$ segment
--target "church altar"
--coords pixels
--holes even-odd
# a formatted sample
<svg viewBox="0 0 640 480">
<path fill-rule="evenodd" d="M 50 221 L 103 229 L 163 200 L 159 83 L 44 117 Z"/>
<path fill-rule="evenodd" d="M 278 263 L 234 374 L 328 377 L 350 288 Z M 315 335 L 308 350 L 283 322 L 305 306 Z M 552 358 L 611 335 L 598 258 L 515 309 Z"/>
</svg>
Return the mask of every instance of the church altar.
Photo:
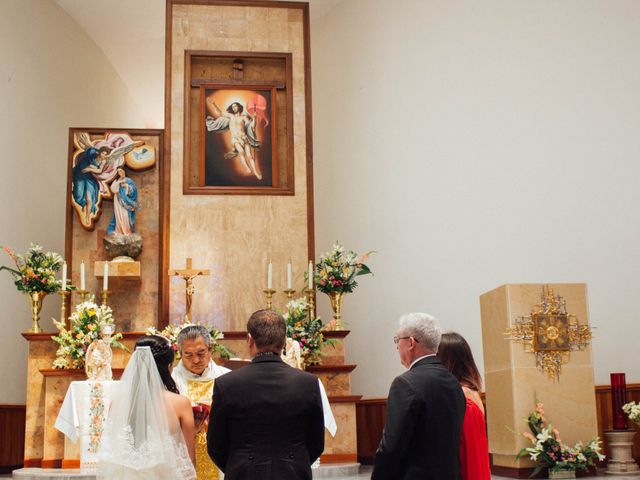
<svg viewBox="0 0 640 480">
<path fill-rule="evenodd" d="M 84 370 L 75 369 L 71 370 L 55 369 L 51 368 L 58 344 L 51 340 L 52 333 L 24 333 L 23 337 L 29 342 L 29 349 L 26 412 L 24 468 L 80 469 L 80 446 L 71 442 L 55 425 L 69 389 L 87 379 Z M 338 428 L 334 438 L 325 430 L 325 449 L 321 459 L 321 464 L 342 463 L 355 463 L 357 458 L 355 404 L 362 396 L 352 395 L 350 387 L 350 374 L 357 366 L 344 364 L 344 340 L 350 331 L 325 331 L 325 337 L 335 340 L 335 345 L 324 346 L 323 365 L 309 366 L 306 370 L 318 376 L 326 391 Z M 225 339 L 219 341 L 232 350 L 240 358 L 249 358 L 246 342 L 246 331 L 224 332 Z M 119 349 L 113 349 L 113 378 L 118 380 L 128 360 L 129 353 Z M 123 343 L 132 352 L 136 340 L 143 332 L 129 332 L 124 334 Z M 217 357 L 216 363 L 224 365 Z"/>
</svg>

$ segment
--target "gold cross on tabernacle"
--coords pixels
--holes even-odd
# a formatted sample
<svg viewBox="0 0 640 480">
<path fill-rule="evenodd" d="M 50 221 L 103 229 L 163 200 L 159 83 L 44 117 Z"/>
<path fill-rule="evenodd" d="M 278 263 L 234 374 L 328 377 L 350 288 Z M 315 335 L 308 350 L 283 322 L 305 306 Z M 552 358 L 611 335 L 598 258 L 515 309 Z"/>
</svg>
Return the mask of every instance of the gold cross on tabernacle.
<svg viewBox="0 0 640 480">
<path fill-rule="evenodd" d="M 180 276 L 186 283 L 186 307 L 185 322 L 191 322 L 191 313 L 193 296 L 195 292 L 195 288 L 193 284 L 193 279 L 198 276 L 208 276 L 210 271 L 209 269 L 192 269 L 192 258 L 186 258 L 186 269 L 171 269 L 167 272 L 169 276 Z"/>
</svg>

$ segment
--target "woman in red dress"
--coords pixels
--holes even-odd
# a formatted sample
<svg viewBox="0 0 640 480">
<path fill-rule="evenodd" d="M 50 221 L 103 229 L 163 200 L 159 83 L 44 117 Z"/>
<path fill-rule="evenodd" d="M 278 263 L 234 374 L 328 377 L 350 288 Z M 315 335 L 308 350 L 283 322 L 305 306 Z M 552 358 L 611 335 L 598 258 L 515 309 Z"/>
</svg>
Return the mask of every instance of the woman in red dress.
<svg viewBox="0 0 640 480">
<path fill-rule="evenodd" d="M 484 408 L 480 395 L 481 379 L 470 348 L 465 339 L 457 333 L 451 332 L 442 335 L 437 355 L 443 364 L 459 381 L 466 397 L 466 408 L 460 440 L 460 454 L 461 476 L 462 480 L 487 480 L 491 478 Z"/>
</svg>

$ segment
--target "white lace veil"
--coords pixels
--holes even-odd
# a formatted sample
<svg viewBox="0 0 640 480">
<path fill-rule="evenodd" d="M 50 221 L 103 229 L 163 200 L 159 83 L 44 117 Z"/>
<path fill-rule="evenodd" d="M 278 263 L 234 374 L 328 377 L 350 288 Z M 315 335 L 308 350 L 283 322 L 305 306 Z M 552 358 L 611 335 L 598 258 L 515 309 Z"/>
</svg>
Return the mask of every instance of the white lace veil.
<svg viewBox="0 0 640 480">
<path fill-rule="evenodd" d="M 113 401 L 102 438 L 97 473 L 98 479 L 173 480 L 188 480 L 195 479 L 195 472 L 189 456 L 176 413 L 166 397 L 166 390 L 160 378 L 150 347 L 138 347 L 134 352 L 123 374 L 118 391 Z"/>
</svg>

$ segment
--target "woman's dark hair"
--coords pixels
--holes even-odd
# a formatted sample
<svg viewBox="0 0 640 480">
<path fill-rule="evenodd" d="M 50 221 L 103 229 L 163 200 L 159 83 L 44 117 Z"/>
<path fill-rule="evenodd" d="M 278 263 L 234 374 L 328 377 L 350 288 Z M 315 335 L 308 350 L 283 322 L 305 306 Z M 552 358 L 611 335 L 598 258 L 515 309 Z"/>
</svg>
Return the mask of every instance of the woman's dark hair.
<svg viewBox="0 0 640 480">
<path fill-rule="evenodd" d="M 463 386 L 470 388 L 476 391 L 480 391 L 482 386 L 482 380 L 473 357 L 470 347 L 464 337 L 454 332 L 443 333 L 438 349 L 437 355 L 443 364 Z"/>
<path fill-rule="evenodd" d="M 167 338 L 157 335 L 145 335 L 138 338 L 136 342 L 136 347 L 141 347 L 145 346 L 150 348 L 159 373 L 163 383 L 168 390 L 174 393 L 179 394 L 177 386 L 170 373 L 169 366 L 173 364 L 175 357 L 175 352 L 170 342 Z"/>
</svg>

